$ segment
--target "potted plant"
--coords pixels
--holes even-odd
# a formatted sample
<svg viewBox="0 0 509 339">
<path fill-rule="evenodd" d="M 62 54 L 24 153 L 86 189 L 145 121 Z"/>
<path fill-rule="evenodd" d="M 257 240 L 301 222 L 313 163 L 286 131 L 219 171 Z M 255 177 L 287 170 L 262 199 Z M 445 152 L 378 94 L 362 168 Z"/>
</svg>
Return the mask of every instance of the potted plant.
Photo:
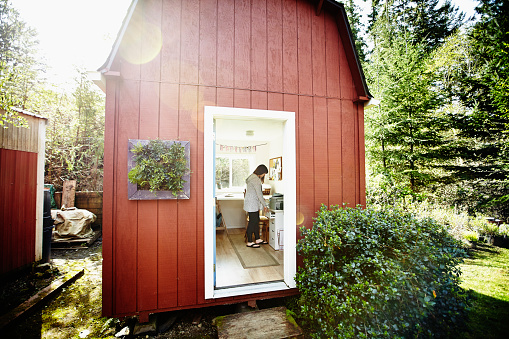
<svg viewBox="0 0 509 339">
<path fill-rule="evenodd" d="M 485 223 L 481 231 L 482 231 L 486 238 L 486 242 L 493 245 L 495 241 L 495 238 L 499 233 L 498 225 L 493 223 Z"/>
<path fill-rule="evenodd" d="M 477 247 L 477 243 L 479 239 L 478 233 L 475 231 L 465 231 L 463 234 L 463 238 L 468 241 L 472 248 L 476 248 Z"/>
</svg>

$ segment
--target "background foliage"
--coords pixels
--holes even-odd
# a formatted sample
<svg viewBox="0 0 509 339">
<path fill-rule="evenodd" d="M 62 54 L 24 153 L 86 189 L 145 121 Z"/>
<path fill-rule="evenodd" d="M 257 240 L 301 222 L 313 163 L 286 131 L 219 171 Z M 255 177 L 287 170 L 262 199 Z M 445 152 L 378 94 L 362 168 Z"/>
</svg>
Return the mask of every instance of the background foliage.
<svg viewBox="0 0 509 339">
<path fill-rule="evenodd" d="M 64 180 L 76 179 L 78 190 L 102 190 L 102 181 L 104 125 L 104 94 L 88 79 L 85 70 L 77 68 L 73 85 L 64 88 L 53 85 L 44 78 L 44 73 L 47 67 L 37 55 L 37 32 L 24 22 L 9 0 L 0 0 L 0 108 L 6 112 L 0 115 L 0 127 L 19 126 L 24 123 L 15 112 L 14 106 L 48 118 L 46 148 L 45 183 L 53 184 L 57 190 L 61 189 Z"/>
<path fill-rule="evenodd" d="M 503 219 L 509 218 L 509 128 L 507 71 L 508 67 L 509 1 L 480 0 L 477 9 L 477 20 L 469 21 L 449 1 L 425 0 L 380 0 L 372 2 L 367 34 L 359 36 L 368 41 L 371 48 L 363 65 L 372 95 L 382 101 L 380 105 L 365 112 L 368 174 L 368 191 L 372 193 L 384 191 L 402 195 L 396 199 L 427 199 L 465 209 L 471 214 L 484 213 Z"/>
</svg>

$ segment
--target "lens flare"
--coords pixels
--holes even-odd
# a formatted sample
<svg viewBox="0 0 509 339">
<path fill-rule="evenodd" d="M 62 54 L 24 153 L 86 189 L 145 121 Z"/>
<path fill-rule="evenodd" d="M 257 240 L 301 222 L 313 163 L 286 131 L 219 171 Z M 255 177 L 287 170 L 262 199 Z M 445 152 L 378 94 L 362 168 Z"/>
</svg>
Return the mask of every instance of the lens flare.
<svg viewBox="0 0 509 339">
<path fill-rule="evenodd" d="M 296 220 L 297 225 L 302 225 L 304 223 L 305 217 L 303 213 L 299 211 L 297 211 Z"/>
<path fill-rule="evenodd" d="M 125 35 L 119 50 L 120 55 L 127 61 L 132 64 L 144 64 L 150 62 L 160 53 L 162 46 L 162 34 L 159 27 L 147 22 L 141 22 L 137 20 L 131 23 L 132 26 L 130 30 L 126 31 Z"/>
</svg>

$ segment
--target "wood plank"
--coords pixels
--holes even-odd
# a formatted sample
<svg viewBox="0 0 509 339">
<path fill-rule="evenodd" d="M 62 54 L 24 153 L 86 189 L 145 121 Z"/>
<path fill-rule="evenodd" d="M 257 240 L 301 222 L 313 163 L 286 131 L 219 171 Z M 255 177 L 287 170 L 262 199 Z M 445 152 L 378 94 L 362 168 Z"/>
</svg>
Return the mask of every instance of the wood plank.
<svg viewBox="0 0 509 339">
<path fill-rule="evenodd" d="M 268 102 L 268 97 L 267 92 L 255 91 L 251 91 L 251 108 L 256 109 L 267 110 Z"/>
<path fill-rule="evenodd" d="M 157 239 L 158 261 L 157 265 L 158 277 L 158 308 L 177 307 L 178 281 L 178 265 L 177 256 L 178 240 L 177 236 L 178 230 L 178 211 L 177 209 L 178 201 L 174 200 L 160 200 L 158 204 L 158 220 Z M 179 114 L 178 110 L 179 94 L 179 85 L 175 84 L 161 83 L 161 105 L 159 131 L 159 135 L 161 139 L 172 140 L 178 138 L 178 128 Z"/>
<path fill-rule="evenodd" d="M 241 90 L 235 89 L 234 92 L 234 107 L 239 108 L 251 108 L 251 91 L 247 90 Z"/>
<path fill-rule="evenodd" d="M 137 247 L 138 229 L 137 225 L 138 215 L 138 201 L 127 200 L 127 165 L 128 139 L 138 139 L 139 113 L 139 82 L 124 80 L 120 86 L 119 108 L 116 133 L 117 133 L 115 153 L 116 157 L 115 162 L 116 174 L 115 178 L 114 207 L 115 212 L 113 230 L 113 259 L 113 270 L 114 274 L 113 281 L 114 314 L 132 313 L 136 311 L 137 305 L 136 287 L 137 283 Z"/>
<path fill-rule="evenodd" d="M 14 179 L 17 168 L 16 167 L 16 151 L 5 149 L 0 149 L 2 153 L 2 170 L 0 174 L 3 178 L 3 191 L 2 189 L 3 197 L 3 202 L 2 206 L 4 214 L 3 219 L 3 235 L 4 233 L 2 244 L 2 273 L 9 272 L 12 268 L 12 249 L 13 243 L 12 238 L 12 234 L 15 227 L 13 223 L 15 202 L 13 198 L 15 191 Z"/>
<path fill-rule="evenodd" d="M 236 0 L 234 8 L 235 12 L 235 35 L 234 39 L 235 43 L 234 56 L 235 54 L 234 63 L 234 87 L 237 88 L 246 89 L 250 88 L 251 83 L 250 78 L 251 71 L 250 67 L 251 51 L 251 36 L 250 31 L 251 27 L 250 12 L 250 0 Z"/>
<path fill-rule="evenodd" d="M 366 185 L 365 162 L 365 140 L 364 117 L 364 107 L 362 103 L 357 104 L 358 127 L 359 133 L 358 137 L 359 143 L 358 151 L 359 165 L 358 173 L 359 179 L 359 197 L 358 204 L 366 207 Z"/>
<path fill-rule="evenodd" d="M 108 316 L 113 316 L 113 224 L 114 168 L 115 146 L 115 123 L 117 111 L 116 102 L 116 81 L 108 79 L 106 84 L 105 121 L 104 146 L 104 160 L 103 183 L 103 205 L 102 228 L 103 235 L 102 248 L 103 263 L 102 272 L 102 307 L 103 315 Z"/>
<path fill-rule="evenodd" d="M 234 91 L 233 89 L 225 88 L 217 88 L 217 96 L 216 103 L 217 101 L 217 106 L 222 107 L 234 107 Z"/>
<path fill-rule="evenodd" d="M 25 178 L 23 177 L 22 168 L 27 165 L 23 162 L 23 152 L 17 151 L 15 155 L 16 172 L 14 174 L 14 195 L 10 198 L 14 199 L 15 203 L 13 214 L 12 244 L 13 244 L 11 252 L 8 254 L 12 257 L 11 268 L 16 268 L 20 266 L 21 248 L 23 233 L 23 225 L 22 225 L 24 209 L 25 197 L 23 196 L 22 185 Z"/>
<path fill-rule="evenodd" d="M 348 204 L 347 207 L 355 207 L 356 203 L 356 175 L 355 168 L 356 170 L 355 159 L 356 158 L 355 151 L 355 119 L 354 104 L 349 100 L 341 100 L 342 116 L 342 127 L 341 131 L 342 139 L 342 147 L 341 151 L 342 155 L 343 202 Z"/>
<path fill-rule="evenodd" d="M 197 182 L 198 178 L 196 174 L 192 174 L 190 178 L 190 200 L 178 200 L 178 280 L 178 306 L 196 305 L 197 299 L 197 259 L 195 254 L 197 250 L 197 217 L 196 213 L 197 205 Z M 197 130 L 195 124 L 197 117 L 197 98 L 198 92 L 196 86 L 191 86 L 181 85 L 180 90 L 179 123 L 179 139 L 183 141 L 189 141 L 191 147 L 190 160 L 192 173 L 197 173 L 198 169 L 197 164 Z"/>
<path fill-rule="evenodd" d="M 328 132 L 328 154 L 329 160 L 328 164 L 329 178 L 328 182 L 329 188 L 329 204 L 342 206 L 343 201 L 342 198 L 342 157 L 341 153 L 342 147 L 342 137 L 341 133 L 342 129 L 341 115 L 341 104 L 339 99 L 328 99 L 328 126 L 327 124 Z"/>
<path fill-rule="evenodd" d="M 298 39 L 298 74 L 299 84 L 298 93 L 303 94 L 312 95 L 313 91 L 312 49 L 311 15 L 314 15 L 314 11 L 310 3 L 302 1 L 297 1 L 297 19 L 298 25 L 297 29 Z"/>
<path fill-rule="evenodd" d="M 157 237 L 158 221 L 158 200 L 138 201 L 138 214 L 137 261 L 137 311 L 143 311 L 157 309 L 158 277 L 158 241 Z"/>
<path fill-rule="evenodd" d="M 251 37 L 251 58 L 250 62 L 251 80 L 251 84 L 250 89 L 257 90 L 267 91 L 267 25 L 266 0 L 251 1 L 251 29 L 250 33 Z"/>
<path fill-rule="evenodd" d="M 75 207 L 75 200 L 76 184 L 76 180 L 67 180 L 63 182 L 62 195 L 62 206 L 65 206 L 66 208 Z"/>
<path fill-rule="evenodd" d="M 325 27 L 326 49 L 326 78 L 327 96 L 336 98 L 340 98 L 340 67 L 339 44 L 339 35 L 337 25 L 335 19 L 327 11 L 325 14 Z"/>
<path fill-rule="evenodd" d="M 300 165 L 299 148 L 299 131 L 300 127 L 299 120 L 299 97 L 296 95 L 291 95 L 285 94 L 283 97 L 283 111 L 295 112 L 295 123 L 296 129 L 295 133 L 296 141 L 295 139 L 296 149 L 296 206 L 297 204 L 296 213 L 297 213 L 296 222 L 297 223 L 295 232 L 297 233 L 297 240 L 300 234 L 298 229 L 302 224 L 303 218 L 301 217 L 302 213 L 300 210 L 300 194 L 299 196 L 300 188 L 300 173 L 301 169 Z"/>
<path fill-rule="evenodd" d="M 118 53 L 121 59 L 120 61 L 120 72 L 124 79 L 140 79 L 140 66 L 142 58 L 141 47 L 141 42 L 143 38 L 142 34 L 143 20 L 143 15 L 142 4 L 138 2 L 137 7 L 132 16 L 121 43 L 119 49 Z"/>
<path fill-rule="evenodd" d="M 314 207 L 314 211 L 318 211 L 322 204 L 329 205 L 329 188 L 328 184 L 329 180 L 328 165 L 328 136 L 327 101 L 325 98 L 315 97 L 313 101 L 314 106 L 313 119 L 313 127 L 314 131 L 313 138 L 314 178 L 314 190 L 315 196 Z"/>
<path fill-rule="evenodd" d="M 312 23 L 311 21 L 312 39 L 312 57 L 313 89 L 313 95 L 325 96 L 327 91 L 326 62 L 325 55 L 326 57 L 325 28 L 324 15 L 311 15 Z"/>
<path fill-rule="evenodd" d="M 197 170 L 196 174 L 198 178 L 197 181 L 197 303 L 200 304 L 211 303 L 213 300 L 205 300 L 205 251 L 204 247 L 205 237 L 213 236 L 205 233 L 204 226 L 206 217 L 214 217 L 204 215 L 204 157 L 204 142 L 210 142 L 210 140 L 205 141 L 203 132 L 204 130 L 204 106 L 208 106 L 215 105 L 216 99 L 216 89 L 209 87 L 199 87 L 199 94 L 200 101 L 198 104 L 198 120 L 198 139 Z"/>
<path fill-rule="evenodd" d="M 162 20 L 161 27 L 163 43 L 162 42 L 161 58 L 163 61 L 161 65 L 161 80 L 164 82 L 178 83 L 180 80 L 180 59 L 181 47 L 180 43 L 181 29 L 181 0 L 164 0 L 162 6 Z"/>
<path fill-rule="evenodd" d="M 161 77 L 161 56 L 162 40 L 161 23 L 162 0 L 145 0 L 143 3 L 143 22 L 141 47 L 142 61 L 140 71 L 141 80 L 160 81 Z"/>
<path fill-rule="evenodd" d="M 217 0 L 200 0 L 200 20 L 199 24 L 200 30 L 199 75 L 199 84 L 214 86 L 216 85 L 216 71 L 217 29 Z"/>
<path fill-rule="evenodd" d="M 36 222 L 37 214 L 36 216 L 37 198 L 37 153 L 27 153 L 29 165 L 27 171 L 27 198 L 26 202 L 27 208 L 25 215 L 27 233 L 25 241 L 26 247 L 25 252 L 24 262 L 28 264 L 35 260 L 35 252 L 36 242 L 35 244 L 37 223 Z"/>
<path fill-rule="evenodd" d="M 283 1 L 283 41 L 282 39 L 283 47 L 283 91 L 286 93 L 290 93 L 294 94 L 298 92 L 299 77 L 298 76 L 298 47 L 297 24 L 297 5 L 296 0 L 290 0 L 286 1 Z"/>
<path fill-rule="evenodd" d="M 339 44 L 339 52 L 340 58 L 339 62 L 340 70 L 340 97 L 343 99 L 348 99 L 352 100 L 355 98 L 354 94 L 355 90 L 351 72 L 345 52 L 344 43 L 345 43 L 340 37 Z"/>
<path fill-rule="evenodd" d="M 270 110 L 283 111 L 284 109 L 283 94 L 281 93 L 268 93 L 268 109 Z"/>
<path fill-rule="evenodd" d="M 181 39 L 181 49 L 180 82 L 187 84 L 198 84 L 199 49 L 199 10 L 200 4 L 199 0 L 184 0 L 182 4 Z"/>
<path fill-rule="evenodd" d="M 151 140 L 159 137 L 158 133 L 159 125 L 159 112 L 160 90 L 158 82 L 152 82 L 142 81 L 140 84 L 140 103 L 139 132 L 139 138 Z"/>
<path fill-rule="evenodd" d="M 38 308 L 42 307 L 42 305 L 60 292 L 64 288 L 70 285 L 84 274 L 84 270 L 73 273 L 72 277 L 67 277 L 67 275 L 53 282 L 41 290 L 11 311 L 5 314 L 0 317 L 0 330 L 4 330 L 8 325 L 12 324 L 19 319 L 25 314 L 34 311 Z"/>
<path fill-rule="evenodd" d="M 234 17 L 234 12 L 232 9 L 232 5 L 230 0 L 217 0 L 218 11 L 217 36 L 217 86 L 228 87 L 234 87 L 234 48 L 235 38 L 234 31 L 235 26 Z"/>
<path fill-rule="evenodd" d="M 299 204 L 297 208 L 297 213 L 301 213 L 303 218 L 303 225 L 311 228 L 315 211 L 314 208 L 315 197 L 314 176 L 314 164 L 313 141 L 313 97 L 299 96 L 299 109 L 298 142 L 297 149 L 298 157 L 297 166 L 300 168 L 297 179 L 299 183 L 299 191 L 296 192 L 299 197 Z"/>
<path fill-rule="evenodd" d="M 158 273 L 158 242 L 157 237 L 158 223 L 158 204 L 157 200 L 138 201 L 137 240 L 137 311 L 143 311 L 157 309 Z M 143 139 L 155 139 L 159 137 L 159 105 L 160 99 L 158 82 L 152 82 L 142 81 L 140 84 L 140 115 L 139 136 Z"/>
<path fill-rule="evenodd" d="M 282 0 L 267 0 L 267 68 L 268 72 L 267 77 L 267 89 L 270 91 L 279 92 L 283 91 L 283 32 Z"/>
</svg>

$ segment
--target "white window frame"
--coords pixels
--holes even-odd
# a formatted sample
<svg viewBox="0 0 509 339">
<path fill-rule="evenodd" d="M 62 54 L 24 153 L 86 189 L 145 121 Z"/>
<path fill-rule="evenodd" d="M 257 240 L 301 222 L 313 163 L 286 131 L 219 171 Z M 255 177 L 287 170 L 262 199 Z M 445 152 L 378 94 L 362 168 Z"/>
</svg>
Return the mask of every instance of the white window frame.
<svg viewBox="0 0 509 339">
<path fill-rule="evenodd" d="M 230 171 L 229 174 L 229 179 L 230 187 L 218 190 L 216 187 L 216 192 L 241 192 L 244 186 L 233 186 L 233 170 L 232 165 L 233 159 L 247 159 L 249 163 L 249 170 L 252 171 L 255 160 L 255 156 L 251 154 L 237 154 L 217 153 L 216 151 L 216 158 L 222 157 L 224 158 L 228 158 L 229 160 Z"/>
<path fill-rule="evenodd" d="M 211 299 L 283 290 L 296 287 L 295 281 L 296 267 L 296 156 L 295 129 L 295 112 L 247 109 L 223 107 L 205 106 L 204 113 L 204 239 L 205 299 Z M 215 179 L 214 164 L 214 120 L 220 118 L 238 118 L 271 120 L 283 122 L 283 136 L 284 186 L 285 203 L 284 220 L 284 282 L 269 282 L 260 284 L 218 289 L 214 289 L 214 271 L 215 239 L 214 235 L 215 229 L 213 214 L 215 205 L 214 192 Z"/>
</svg>

